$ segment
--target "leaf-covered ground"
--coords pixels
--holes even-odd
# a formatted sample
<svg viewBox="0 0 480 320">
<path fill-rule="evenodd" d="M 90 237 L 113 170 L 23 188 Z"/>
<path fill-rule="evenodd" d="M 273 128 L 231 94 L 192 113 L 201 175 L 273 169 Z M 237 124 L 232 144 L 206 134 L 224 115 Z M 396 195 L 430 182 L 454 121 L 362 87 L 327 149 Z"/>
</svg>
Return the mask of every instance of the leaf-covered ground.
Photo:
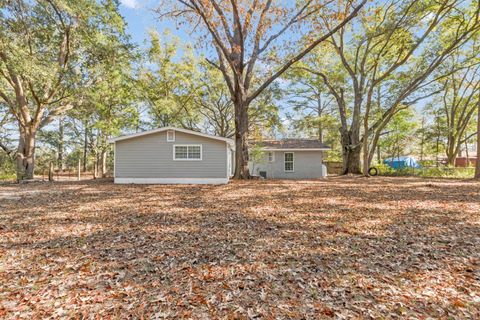
<svg viewBox="0 0 480 320">
<path fill-rule="evenodd" d="M 63 182 L 0 186 L 0 318 L 65 318 L 97 315 L 114 318 L 183 318 L 209 319 L 220 318 L 260 318 L 265 319 L 346 318 L 480 318 L 480 184 L 471 181 L 425 180 L 410 178 L 331 178 L 320 181 L 261 181 L 235 182 L 225 186 L 166 186 L 114 185 L 110 182 Z"/>
</svg>

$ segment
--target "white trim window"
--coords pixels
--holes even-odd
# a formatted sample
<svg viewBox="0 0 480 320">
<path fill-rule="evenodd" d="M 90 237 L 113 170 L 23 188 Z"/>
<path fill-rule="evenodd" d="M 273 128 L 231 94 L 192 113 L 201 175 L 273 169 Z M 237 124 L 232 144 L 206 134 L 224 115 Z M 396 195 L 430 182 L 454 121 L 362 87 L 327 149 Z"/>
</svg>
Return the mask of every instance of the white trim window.
<svg viewBox="0 0 480 320">
<path fill-rule="evenodd" d="M 174 145 L 173 148 L 173 160 L 181 160 L 186 161 L 184 160 L 197 161 L 202 160 L 202 145 Z"/>
<path fill-rule="evenodd" d="M 167 142 L 174 142 L 175 140 L 175 131 L 173 130 L 168 130 L 167 133 Z"/>
<path fill-rule="evenodd" d="M 284 155 L 284 171 L 287 172 L 294 172 L 294 153 L 292 152 L 285 152 Z"/>
<path fill-rule="evenodd" d="M 273 162 L 275 161 L 275 157 L 274 152 L 268 152 L 267 156 L 268 158 L 268 162 Z"/>
</svg>

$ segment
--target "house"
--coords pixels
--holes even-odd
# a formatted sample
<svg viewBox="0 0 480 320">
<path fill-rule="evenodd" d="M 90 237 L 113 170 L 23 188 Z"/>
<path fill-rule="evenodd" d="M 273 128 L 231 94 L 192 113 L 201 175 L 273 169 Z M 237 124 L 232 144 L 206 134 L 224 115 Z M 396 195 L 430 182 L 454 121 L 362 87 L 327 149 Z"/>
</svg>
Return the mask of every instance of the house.
<svg viewBox="0 0 480 320">
<path fill-rule="evenodd" d="M 286 139 L 282 140 L 263 141 L 257 144 L 257 147 L 260 151 L 257 157 L 254 150 L 251 156 L 251 160 L 249 164 L 250 171 L 253 175 L 262 176 L 268 179 L 308 179 L 325 177 L 327 175 L 326 168 L 323 164 L 324 152 L 331 149 L 331 148 L 317 140 L 307 139 Z"/>
<path fill-rule="evenodd" d="M 226 138 L 214 136 L 190 130 L 171 127 L 165 127 L 153 130 L 119 137 L 112 139 L 109 142 L 114 144 L 114 182 L 126 184 L 130 183 L 149 184 L 227 184 L 233 172 L 233 167 L 232 163 L 234 146 L 233 140 Z"/>
</svg>

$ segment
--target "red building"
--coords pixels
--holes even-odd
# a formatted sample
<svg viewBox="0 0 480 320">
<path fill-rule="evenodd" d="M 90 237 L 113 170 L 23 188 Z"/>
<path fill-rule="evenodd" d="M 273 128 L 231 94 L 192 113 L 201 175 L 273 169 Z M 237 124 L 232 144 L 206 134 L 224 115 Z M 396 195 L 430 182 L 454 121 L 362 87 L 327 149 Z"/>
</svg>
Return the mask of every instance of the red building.
<svg viewBox="0 0 480 320">
<path fill-rule="evenodd" d="M 475 166 L 477 161 L 476 157 L 470 157 L 469 156 L 468 161 L 470 165 L 467 164 L 467 158 L 465 157 L 457 157 L 455 161 L 455 167 L 469 167 L 467 166 L 473 167 Z"/>
</svg>

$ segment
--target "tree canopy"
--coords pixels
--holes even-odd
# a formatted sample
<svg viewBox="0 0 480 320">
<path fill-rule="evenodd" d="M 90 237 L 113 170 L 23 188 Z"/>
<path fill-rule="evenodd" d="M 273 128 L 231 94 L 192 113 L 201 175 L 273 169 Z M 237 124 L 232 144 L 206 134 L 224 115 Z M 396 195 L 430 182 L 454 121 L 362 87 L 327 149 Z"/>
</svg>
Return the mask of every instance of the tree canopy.
<svg viewBox="0 0 480 320">
<path fill-rule="evenodd" d="M 48 0 L 30 1 L 0 1 L 0 159 L 7 171 L 15 168 L 17 179 L 33 179 L 35 172 L 35 157 L 39 156 L 39 171 L 52 160 L 60 170 L 80 161 L 84 171 L 92 170 L 95 176 L 105 176 L 112 165 L 111 149 L 107 139 L 118 135 L 166 126 L 174 126 L 234 138 L 236 147 L 236 178 L 249 178 L 249 156 L 258 152 L 251 141 L 291 137 L 315 139 L 332 146 L 327 159 L 342 162 L 343 173 L 367 174 L 374 160 L 401 154 L 417 155 L 421 160 L 454 167 L 457 157 L 473 158 L 479 138 L 477 128 L 480 99 L 480 61 L 478 56 L 480 27 L 480 5 L 478 1 L 452 0 L 325 1 L 309 0 L 295 2 L 234 0 L 230 1 L 163 1 L 150 14 L 178 29 L 150 29 L 144 43 L 134 43 L 128 33 L 128 25 L 120 13 L 119 2 L 112 0 Z"/>
</svg>

